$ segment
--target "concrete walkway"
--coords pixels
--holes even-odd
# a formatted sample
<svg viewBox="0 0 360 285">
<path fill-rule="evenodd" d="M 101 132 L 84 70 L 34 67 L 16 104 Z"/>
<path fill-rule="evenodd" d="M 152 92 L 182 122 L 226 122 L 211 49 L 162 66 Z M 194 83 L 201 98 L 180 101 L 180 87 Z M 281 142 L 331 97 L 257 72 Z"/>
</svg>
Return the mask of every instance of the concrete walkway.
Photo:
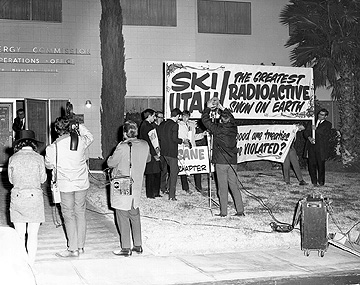
<svg viewBox="0 0 360 285">
<path fill-rule="evenodd" d="M 108 218 L 88 209 L 88 232 L 86 252 L 78 258 L 64 260 L 56 258 L 54 252 L 65 248 L 66 242 L 63 231 L 61 227 L 56 228 L 52 220 L 52 208 L 46 203 L 47 222 L 42 225 L 39 234 L 39 247 L 37 259 L 33 271 L 27 265 L 23 254 L 16 253 L 9 248 L 11 240 L 16 240 L 5 216 L 8 209 L 8 197 L 9 185 L 5 185 L 4 180 L 0 187 L 0 279 L 2 284 L 73 285 L 81 284 L 94 285 L 119 284 L 174 284 L 211 283 L 226 280 L 249 280 L 280 277 L 296 277 L 324 274 L 331 274 L 344 271 L 360 271 L 360 258 L 350 253 L 330 245 L 324 257 L 319 257 L 317 252 L 311 252 L 309 257 L 305 257 L 300 247 L 292 248 L 283 248 L 276 250 L 248 251 L 232 253 L 200 255 L 156 256 L 146 249 L 143 255 L 134 254 L 130 257 L 122 257 L 114 256 L 111 252 L 119 243 L 115 227 Z"/>
<path fill-rule="evenodd" d="M 117 257 L 102 259 L 86 259 L 86 253 L 77 259 L 47 262 L 37 262 L 35 268 L 37 285 L 66 284 L 88 284 L 94 285 L 117 284 L 178 284 L 207 282 L 206 283 L 224 280 L 233 280 L 240 279 L 244 280 L 261 278 L 317 275 L 318 274 L 329 274 L 339 271 L 360 271 L 360 258 L 331 246 L 323 258 L 319 257 L 316 252 L 311 252 L 310 257 L 305 257 L 299 248 L 283 249 L 267 251 L 254 251 L 222 254 L 179 256 L 166 256 L 134 255 L 130 257 Z"/>
</svg>

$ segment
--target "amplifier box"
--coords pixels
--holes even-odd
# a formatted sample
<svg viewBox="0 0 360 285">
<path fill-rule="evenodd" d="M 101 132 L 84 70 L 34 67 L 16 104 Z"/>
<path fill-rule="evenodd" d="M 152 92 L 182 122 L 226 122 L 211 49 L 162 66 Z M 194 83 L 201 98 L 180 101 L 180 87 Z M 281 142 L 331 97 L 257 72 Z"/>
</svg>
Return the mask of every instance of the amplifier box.
<svg viewBox="0 0 360 285">
<path fill-rule="evenodd" d="M 301 227 L 300 225 L 301 233 L 301 248 L 306 256 L 309 256 L 310 251 L 318 251 L 319 256 L 323 257 L 328 247 L 328 217 L 327 204 L 322 197 L 313 197 L 309 196 L 301 201 Z"/>
</svg>

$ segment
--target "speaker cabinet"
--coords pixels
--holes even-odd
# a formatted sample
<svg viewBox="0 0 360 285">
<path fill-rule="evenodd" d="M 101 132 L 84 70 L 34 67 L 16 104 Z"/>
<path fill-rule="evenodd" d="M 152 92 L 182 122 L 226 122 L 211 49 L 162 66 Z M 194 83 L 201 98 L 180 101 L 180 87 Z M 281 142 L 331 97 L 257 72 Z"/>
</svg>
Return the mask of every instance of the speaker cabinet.
<svg viewBox="0 0 360 285">
<path fill-rule="evenodd" d="M 318 251 L 319 256 L 323 257 L 328 247 L 328 216 L 327 205 L 322 197 L 309 197 L 301 201 L 301 248 L 306 256 L 309 256 L 310 251 Z"/>
</svg>

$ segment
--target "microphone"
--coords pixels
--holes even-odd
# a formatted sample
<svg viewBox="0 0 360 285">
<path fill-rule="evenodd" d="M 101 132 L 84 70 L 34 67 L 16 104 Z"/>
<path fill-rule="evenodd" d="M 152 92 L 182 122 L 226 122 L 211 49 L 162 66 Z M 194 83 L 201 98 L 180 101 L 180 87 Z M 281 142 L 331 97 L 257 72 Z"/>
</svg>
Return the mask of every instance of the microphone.
<svg viewBox="0 0 360 285">
<path fill-rule="evenodd" d="M 129 141 L 126 143 L 130 146 L 128 147 L 132 147 L 132 143 L 133 142 Z"/>
</svg>

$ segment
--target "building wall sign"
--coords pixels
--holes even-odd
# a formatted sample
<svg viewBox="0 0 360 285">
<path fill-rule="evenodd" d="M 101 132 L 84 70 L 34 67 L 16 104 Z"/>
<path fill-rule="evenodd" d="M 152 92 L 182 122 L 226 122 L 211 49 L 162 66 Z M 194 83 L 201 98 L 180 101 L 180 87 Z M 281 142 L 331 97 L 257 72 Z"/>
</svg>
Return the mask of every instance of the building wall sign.
<svg viewBox="0 0 360 285">
<path fill-rule="evenodd" d="M 52 73 L 58 73 L 58 68 L 49 67 L 25 67 L 23 66 L 19 67 L 15 65 L 75 65 L 75 60 L 72 56 L 91 56 L 90 49 L 80 48 L 46 47 L 36 46 L 29 48 L 25 48 L 18 46 L 4 45 L 0 45 L 0 72 L 29 72 Z"/>
</svg>

